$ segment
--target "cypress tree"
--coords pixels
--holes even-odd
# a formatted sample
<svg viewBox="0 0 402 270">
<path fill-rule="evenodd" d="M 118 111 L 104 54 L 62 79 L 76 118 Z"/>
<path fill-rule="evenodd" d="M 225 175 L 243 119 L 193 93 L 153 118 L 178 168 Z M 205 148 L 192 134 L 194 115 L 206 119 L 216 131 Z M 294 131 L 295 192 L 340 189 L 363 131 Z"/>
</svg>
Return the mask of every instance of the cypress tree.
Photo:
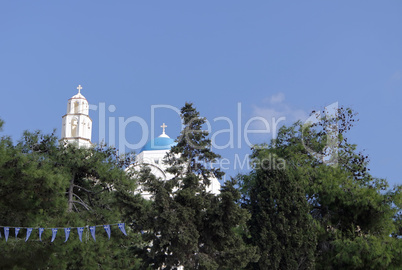
<svg viewBox="0 0 402 270">
<path fill-rule="evenodd" d="M 249 226 L 251 238 L 251 242 L 259 248 L 260 259 L 258 263 L 252 264 L 252 268 L 257 269 L 314 269 L 314 253 L 316 245 L 315 236 L 312 224 L 312 219 L 309 213 L 309 207 L 305 195 L 303 186 L 291 172 L 283 168 L 276 168 L 270 164 L 272 158 L 265 155 L 264 151 L 256 150 L 254 153 L 255 170 L 253 172 L 254 184 L 249 193 L 249 198 L 247 202 L 247 206 L 251 214 L 251 218 L 249 221 Z"/>
</svg>

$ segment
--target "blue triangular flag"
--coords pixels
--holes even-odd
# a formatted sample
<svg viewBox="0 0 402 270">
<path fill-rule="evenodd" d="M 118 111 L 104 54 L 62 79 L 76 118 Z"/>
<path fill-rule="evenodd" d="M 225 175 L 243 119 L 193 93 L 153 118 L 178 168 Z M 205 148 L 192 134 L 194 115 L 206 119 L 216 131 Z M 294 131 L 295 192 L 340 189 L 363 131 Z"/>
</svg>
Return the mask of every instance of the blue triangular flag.
<svg viewBox="0 0 402 270">
<path fill-rule="evenodd" d="M 7 242 L 9 234 L 9 227 L 4 227 L 4 231 L 6 242 Z"/>
<path fill-rule="evenodd" d="M 88 227 L 90 228 L 90 231 L 92 236 L 94 240 L 95 241 L 96 241 L 95 234 L 95 228 L 97 227 L 93 226 Z"/>
<path fill-rule="evenodd" d="M 20 230 L 20 228 L 15 228 L 15 236 L 17 239 L 17 236 Z"/>
<path fill-rule="evenodd" d="M 82 235 L 84 228 L 85 227 L 78 227 L 77 229 L 79 237 L 79 239 L 82 243 Z"/>
<path fill-rule="evenodd" d="M 103 227 L 105 230 L 107 234 L 107 235 L 109 238 L 110 240 L 110 225 L 103 225 Z"/>
<path fill-rule="evenodd" d="M 121 230 L 123 234 L 127 236 L 127 234 L 125 230 L 125 223 L 119 223 L 118 226 L 120 230 Z"/>
<path fill-rule="evenodd" d="M 27 242 L 27 241 L 29 238 L 31 234 L 32 230 L 32 228 L 27 228 L 27 233 L 25 242 Z"/>
<path fill-rule="evenodd" d="M 58 229 L 57 228 L 53 228 L 51 229 L 52 231 L 52 237 L 51 242 L 53 242 L 54 241 L 57 234 Z"/>
<path fill-rule="evenodd" d="M 39 240 L 42 241 L 41 237 L 44 230 L 44 228 L 39 228 Z"/>
<path fill-rule="evenodd" d="M 66 236 L 65 241 L 66 243 L 69 237 L 70 232 L 70 228 L 64 228 L 65 234 L 65 238 Z"/>
</svg>

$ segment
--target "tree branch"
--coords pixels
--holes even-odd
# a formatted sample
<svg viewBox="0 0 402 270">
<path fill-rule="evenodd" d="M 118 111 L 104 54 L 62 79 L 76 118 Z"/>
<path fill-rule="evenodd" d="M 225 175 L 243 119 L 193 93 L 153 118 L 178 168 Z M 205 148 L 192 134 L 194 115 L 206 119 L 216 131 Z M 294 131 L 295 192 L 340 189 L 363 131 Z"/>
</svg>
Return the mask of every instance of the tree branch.
<svg viewBox="0 0 402 270">
<path fill-rule="evenodd" d="M 94 194 L 94 192 L 80 186 L 74 184 L 74 187 L 76 187 L 83 190 L 84 191 L 88 193 L 90 193 Z"/>
<path fill-rule="evenodd" d="M 71 178 L 68 194 L 68 212 L 72 212 L 73 210 L 73 189 L 75 185 L 74 184 L 75 176 L 73 173 L 72 180 Z"/>
<path fill-rule="evenodd" d="M 89 211 L 93 211 L 84 203 L 82 203 L 78 201 L 72 201 L 72 203 L 77 203 L 82 205 L 82 207 L 83 205 L 85 209 Z"/>
</svg>

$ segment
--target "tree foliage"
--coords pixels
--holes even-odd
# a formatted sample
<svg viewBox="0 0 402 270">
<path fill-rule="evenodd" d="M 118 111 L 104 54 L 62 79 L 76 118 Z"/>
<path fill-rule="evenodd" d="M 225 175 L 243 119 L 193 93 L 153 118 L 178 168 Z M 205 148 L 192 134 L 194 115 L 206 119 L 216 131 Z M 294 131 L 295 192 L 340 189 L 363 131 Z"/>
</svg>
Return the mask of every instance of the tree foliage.
<svg viewBox="0 0 402 270">
<path fill-rule="evenodd" d="M 154 268 L 173 269 L 182 266 L 186 269 L 240 269 L 255 257 L 255 249 L 246 246 L 237 230 L 244 225 L 248 216 L 246 211 L 240 208 L 237 202 L 240 198 L 240 193 L 235 187 L 235 182 L 228 182 L 222 189 L 219 195 L 208 192 L 206 188 L 214 177 L 219 179 L 223 173 L 218 169 L 208 167 L 208 163 L 212 162 L 219 156 L 210 150 L 211 143 L 208 137 L 208 132 L 201 129 L 205 122 L 205 118 L 201 118 L 192 104 L 186 103 L 181 111 L 184 127 L 176 144 L 166 156 L 165 161 L 169 166 L 167 170 L 173 177 L 165 181 L 155 178 L 146 167 L 141 172 L 141 180 L 144 187 L 153 194 L 151 207 L 146 214 L 147 218 L 141 226 L 145 229 L 144 239 L 150 244 L 143 248 L 143 257 L 145 262 Z"/>
<path fill-rule="evenodd" d="M 261 257 L 258 262 L 250 265 L 252 269 L 314 269 L 314 252 L 316 244 L 316 238 L 313 232 L 314 227 L 305 195 L 304 187 L 297 174 L 284 168 L 277 168 L 272 164 L 272 158 L 268 152 L 263 149 L 255 149 L 252 156 L 254 163 L 254 169 L 248 178 L 252 178 L 253 184 L 248 191 L 248 197 L 244 199 L 243 205 L 251 214 L 251 218 L 248 223 L 250 232 L 250 236 L 249 241 L 254 245 L 258 246 Z"/>
<path fill-rule="evenodd" d="M 254 156 L 267 155 L 284 159 L 286 163 L 285 175 L 297 176 L 297 183 L 300 187 L 309 206 L 306 214 L 311 215 L 311 222 L 317 241 L 315 256 L 316 269 L 398 269 L 401 265 L 401 250 L 400 227 L 401 202 L 400 185 L 389 191 L 387 182 L 383 179 L 373 177 L 370 173 L 368 167 L 368 156 L 356 150 L 357 146 L 349 142 L 346 133 L 352 128 L 355 121 L 356 115 L 351 109 L 340 107 L 336 113 L 336 117 L 328 118 L 319 118 L 314 124 L 304 125 L 298 122 L 289 127 L 282 127 L 279 131 L 277 138 L 267 145 L 254 148 Z M 252 190 L 259 188 L 259 184 L 263 179 L 256 169 L 249 175 L 243 177 L 242 189 L 245 200 L 252 197 Z M 268 188 L 274 188 L 280 179 L 271 176 L 269 181 L 265 182 Z M 299 219 L 299 215 L 290 215 L 287 222 L 298 222 L 291 219 Z M 260 246 L 266 244 L 264 239 L 254 239 Z M 250 200 L 251 207 L 257 207 L 261 203 Z M 276 174 L 275 170 L 267 169 L 268 174 Z M 329 141 L 336 141 L 336 144 L 328 144 Z M 252 228 L 259 225 L 251 224 Z"/>
<path fill-rule="evenodd" d="M 30 133 L 25 131 L 23 138 L 15 146 L 10 138 L 4 137 L 0 139 L 0 220 L 2 226 L 31 227 L 35 228 L 42 227 L 48 228 L 63 227 L 83 227 L 90 225 L 111 224 L 123 221 L 119 210 L 120 206 L 117 191 L 134 190 L 133 181 L 125 172 L 124 167 L 130 159 L 117 156 L 114 149 L 101 146 L 85 149 L 79 149 L 72 145 L 58 146 L 56 135 L 44 135 L 39 132 Z M 50 244 L 51 230 L 45 230 L 41 243 L 34 231 L 26 243 L 21 231 L 18 238 L 10 237 L 8 242 L 0 241 L 1 251 L 0 268 L 5 269 L 79 269 L 120 268 L 135 267 L 138 260 L 130 254 L 128 247 L 130 243 L 140 242 L 140 237 L 134 234 L 126 237 L 117 230 L 112 228 L 112 239 L 108 240 L 106 233 L 102 229 L 96 232 L 97 242 L 90 239 L 84 234 L 82 244 L 78 238 L 77 232 L 72 230 L 69 240 L 64 244 L 64 233 L 60 230 L 54 242 Z M 141 198 L 134 196 L 140 204 Z"/>
</svg>

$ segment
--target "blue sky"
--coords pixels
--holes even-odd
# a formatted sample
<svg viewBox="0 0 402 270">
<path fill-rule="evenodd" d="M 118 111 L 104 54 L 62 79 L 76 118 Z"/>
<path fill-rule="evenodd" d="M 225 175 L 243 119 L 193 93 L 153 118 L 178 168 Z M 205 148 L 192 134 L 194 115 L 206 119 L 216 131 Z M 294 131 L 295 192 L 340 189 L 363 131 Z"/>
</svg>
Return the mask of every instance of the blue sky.
<svg viewBox="0 0 402 270">
<path fill-rule="evenodd" d="M 243 133 L 245 123 L 253 117 L 285 117 L 287 125 L 297 119 L 307 117 L 311 110 L 321 109 L 335 102 L 352 108 L 359 113 L 359 121 L 349 135 L 350 139 L 369 155 L 371 172 L 378 177 L 384 177 L 392 184 L 402 184 L 401 173 L 402 163 L 401 116 L 402 82 L 402 1 L 162 1 L 158 2 L 144 1 L 3 1 L 0 5 L 0 117 L 6 122 L 2 134 L 10 135 L 17 141 L 24 130 L 42 130 L 47 133 L 56 128 L 59 136 L 61 127 L 61 118 L 66 112 L 66 101 L 76 93 L 77 84 L 84 86 L 82 92 L 91 104 L 99 106 L 104 103 L 106 124 L 105 140 L 118 142 L 121 135 L 132 144 L 138 144 L 145 131 L 139 122 L 131 121 L 119 134 L 120 120 L 143 118 L 151 132 L 151 105 L 166 105 L 179 108 L 187 101 L 193 102 L 202 115 L 210 119 L 212 132 L 227 129 L 229 125 L 221 117 L 231 119 L 234 124 L 234 147 L 215 150 L 233 162 L 234 156 L 250 153 Z M 180 120 L 172 109 L 156 109 L 155 114 L 155 136 L 159 135 L 162 122 L 168 124 L 167 133 L 175 138 L 180 132 Z M 94 123 L 93 141 L 97 142 L 103 137 L 100 131 L 99 109 L 90 112 Z M 260 143 L 269 140 L 272 134 L 250 135 L 250 143 Z M 228 140 L 225 134 L 216 135 L 218 145 L 224 145 Z M 232 175 L 241 170 L 232 166 L 228 173 Z M 256 120 L 250 127 L 259 128 Z M 237 118 L 241 106 L 241 122 Z"/>
</svg>

